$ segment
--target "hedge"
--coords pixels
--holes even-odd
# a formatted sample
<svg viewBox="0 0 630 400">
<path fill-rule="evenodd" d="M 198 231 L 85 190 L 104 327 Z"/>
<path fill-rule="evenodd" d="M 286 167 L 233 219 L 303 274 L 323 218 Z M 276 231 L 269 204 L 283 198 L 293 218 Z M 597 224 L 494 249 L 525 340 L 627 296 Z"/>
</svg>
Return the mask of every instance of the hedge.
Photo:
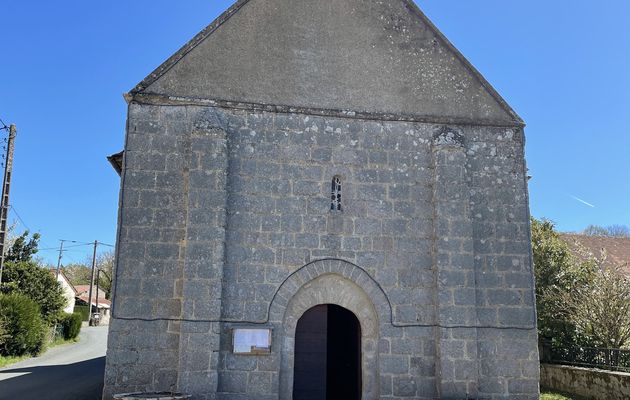
<svg viewBox="0 0 630 400">
<path fill-rule="evenodd" d="M 0 355 L 7 356 L 21 356 L 27 354 L 36 355 L 40 353 L 44 346 L 47 327 L 42 318 L 39 305 L 34 301 L 24 295 L 17 293 L 0 295 L 0 319 L 2 319 L 7 336 L 0 344 Z"/>
<path fill-rule="evenodd" d="M 74 309 L 74 313 L 78 313 L 81 314 L 82 318 L 82 321 L 88 321 L 89 319 L 89 307 L 86 305 L 75 305 Z"/>
<path fill-rule="evenodd" d="M 7 333 L 6 328 L 5 329 L 6 324 L 3 319 L 0 319 L 0 348 L 4 342 L 9 336 Z"/>
<path fill-rule="evenodd" d="M 81 328 L 82 321 L 82 317 L 81 313 L 76 312 L 72 314 L 68 314 L 64 315 L 61 321 L 63 336 L 65 340 L 75 339 L 79 335 Z"/>
</svg>

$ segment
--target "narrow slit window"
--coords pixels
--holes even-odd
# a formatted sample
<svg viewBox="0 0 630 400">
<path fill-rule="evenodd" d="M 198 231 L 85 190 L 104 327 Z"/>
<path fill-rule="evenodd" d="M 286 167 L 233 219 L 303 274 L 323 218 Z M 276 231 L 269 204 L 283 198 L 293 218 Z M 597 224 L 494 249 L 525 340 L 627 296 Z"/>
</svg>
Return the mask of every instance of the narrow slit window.
<svg viewBox="0 0 630 400">
<path fill-rule="evenodd" d="M 340 177 L 336 176 L 332 179 L 331 202 L 330 209 L 334 211 L 342 211 L 342 185 Z"/>
</svg>

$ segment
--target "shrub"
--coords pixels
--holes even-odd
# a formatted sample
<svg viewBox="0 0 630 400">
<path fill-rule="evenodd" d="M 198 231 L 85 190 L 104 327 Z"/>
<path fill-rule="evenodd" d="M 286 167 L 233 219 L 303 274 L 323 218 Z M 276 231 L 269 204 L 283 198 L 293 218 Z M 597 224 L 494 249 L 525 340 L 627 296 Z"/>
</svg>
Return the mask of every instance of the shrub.
<svg viewBox="0 0 630 400">
<path fill-rule="evenodd" d="M 6 324 L 3 319 L 0 319 L 0 346 L 1 348 L 4 342 L 9 336 L 7 333 L 6 328 Z"/>
<path fill-rule="evenodd" d="M 65 314 L 61 321 L 63 333 L 63 336 L 65 340 L 75 339 L 79 334 L 81 329 L 82 319 L 82 315 L 76 312 L 72 314 Z"/>
<path fill-rule="evenodd" d="M 8 335 L 0 346 L 0 354 L 7 356 L 21 356 L 25 354 L 37 355 L 43 349 L 46 332 L 46 325 L 41 317 L 39 305 L 26 296 L 18 293 L 14 293 L 6 295 L 0 295 L 0 318 L 3 322 Z"/>
<path fill-rule="evenodd" d="M 74 309 L 74 313 L 78 313 L 81 314 L 82 318 L 82 321 L 88 321 L 89 319 L 89 307 L 86 305 L 75 305 Z"/>
<path fill-rule="evenodd" d="M 26 295 L 37 303 L 40 307 L 43 318 L 50 325 L 54 324 L 65 306 L 67 301 L 63 294 L 63 290 L 61 285 L 50 271 L 41 267 L 34 262 L 30 261 L 23 261 L 19 262 L 7 262 L 4 269 L 2 286 L 0 288 L 3 293 L 20 293 Z"/>
</svg>

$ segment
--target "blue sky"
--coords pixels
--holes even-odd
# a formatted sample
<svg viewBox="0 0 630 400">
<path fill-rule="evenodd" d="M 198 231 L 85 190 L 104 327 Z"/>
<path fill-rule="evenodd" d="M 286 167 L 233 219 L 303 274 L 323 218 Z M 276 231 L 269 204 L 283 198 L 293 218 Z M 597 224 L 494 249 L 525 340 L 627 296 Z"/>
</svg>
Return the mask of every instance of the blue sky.
<svg viewBox="0 0 630 400">
<path fill-rule="evenodd" d="M 119 181 L 104 157 L 123 148 L 126 106 L 122 96 L 232 3 L 224 0 L 146 0 L 95 2 L 71 0 L 61 2 L 0 0 L 0 12 L 3 21 L 0 38 L 0 117 L 6 124 L 15 123 L 19 131 L 16 146 L 10 217 L 18 222 L 18 231 L 26 227 L 42 234 L 41 248 L 57 248 L 60 239 L 114 243 Z M 590 224 L 630 224 L 630 91 L 630 2 L 625 0 L 589 1 L 579 0 L 529 1 L 481 0 L 417 0 L 421 8 L 527 122 L 527 157 L 531 176 L 530 191 L 532 215 L 552 219 L 561 230 L 578 231 Z M 90 252 L 89 246 L 78 246 L 64 254 L 64 263 L 83 261 Z M 40 253 L 48 262 L 57 263 L 55 250 L 44 250 Z"/>
</svg>

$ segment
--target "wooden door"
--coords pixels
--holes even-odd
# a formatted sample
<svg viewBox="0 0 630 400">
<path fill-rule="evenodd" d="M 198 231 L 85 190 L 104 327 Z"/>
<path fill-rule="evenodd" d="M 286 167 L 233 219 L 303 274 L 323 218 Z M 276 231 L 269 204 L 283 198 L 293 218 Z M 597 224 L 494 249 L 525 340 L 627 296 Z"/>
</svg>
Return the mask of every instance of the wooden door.
<svg viewBox="0 0 630 400">
<path fill-rule="evenodd" d="M 335 305 L 319 305 L 308 310 L 299 320 L 296 328 L 295 349 L 293 400 L 361 400 L 361 331 L 359 322 L 354 314 L 345 308 Z"/>
</svg>

